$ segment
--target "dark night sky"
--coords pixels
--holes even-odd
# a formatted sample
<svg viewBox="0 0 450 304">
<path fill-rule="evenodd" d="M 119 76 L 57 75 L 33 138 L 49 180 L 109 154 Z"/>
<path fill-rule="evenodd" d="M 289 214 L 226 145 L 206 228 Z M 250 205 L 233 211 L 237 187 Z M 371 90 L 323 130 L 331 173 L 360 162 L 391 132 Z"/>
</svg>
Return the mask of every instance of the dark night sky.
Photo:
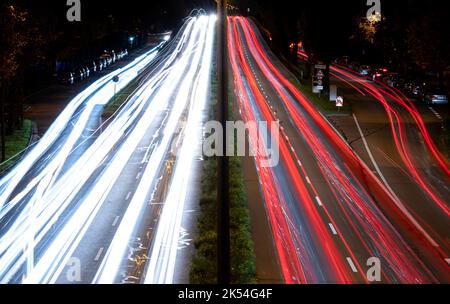
<svg viewBox="0 0 450 304">
<path fill-rule="evenodd" d="M 121 2 L 110 0 L 81 0 L 82 12 L 82 22 L 90 22 L 110 15 L 119 20 L 122 24 L 137 18 L 141 19 L 144 24 L 149 25 L 155 22 L 161 22 L 170 27 L 177 23 L 190 12 L 193 8 L 214 8 L 214 0 L 129 0 Z M 55 23 L 66 25 L 67 21 L 65 16 L 69 7 L 66 4 L 66 0 L 41 0 L 37 1 L 31 0 L 8 1 L 18 3 L 23 7 L 30 11 L 32 15 L 37 18 L 42 15 L 52 15 Z"/>
<path fill-rule="evenodd" d="M 28 10 L 32 19 L 43 19 L 36 23 L 43 33 L 61 32 L 65 33 L 58 41 L 60 50 L 71 42 L 75 47 L 80 45 L 80 41 L 85 43 L 80 48 L 87 49 L 92 48 L 92 41 L 100 40 L 103 34 L 109 35 L 111 41 L 119 40 L 132 33 L 148 32 L 158 32 L 176 28 L 193 8 L 203 8 L 215 11 L 215 0 L 129 0 L 121 2 L 110 0 L 81 0 L 82 8 L 82 22 L 69 23 L 66 19 L 67 6 L 65 0 L 1 0 L 7 3 L 15 3 Z M 250 6 L 251 12 L 273 34 L 275 48 L 285 51 L 290 41 L 303 40 L 313 53 L 323 53 L 321 57 L 331 58 L 357 48 L 348 41 L 357 26 L 357 20 L 365 15 L 368 9 L 367 0 L 250 0 L 228 0 L 233 4 L 241 6 L 243 12 Z M 408 27 L 420 20 L 425 13 L 435 23 L 426 34 L 436 36 L 429 41 L 446 41 L 435 47 L 448 46 L 448 35 L 444 29 L 448 27 L 450 18 L 444 0 L 381 0 L 382 14 L 388 19 L 386 35 L 390 35 L 393 40 L 405 40 Z M 99 45 L 107 44 L 102 40 Z"/>
</svg>

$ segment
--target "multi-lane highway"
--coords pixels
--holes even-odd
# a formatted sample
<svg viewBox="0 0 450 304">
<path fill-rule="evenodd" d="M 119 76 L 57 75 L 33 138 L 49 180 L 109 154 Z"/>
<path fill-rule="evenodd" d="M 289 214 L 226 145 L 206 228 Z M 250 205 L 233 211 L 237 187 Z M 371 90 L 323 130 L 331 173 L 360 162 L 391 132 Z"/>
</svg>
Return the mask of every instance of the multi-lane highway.
<svg viewBox="0 0 450 304">
<path fill-rule="evenodd" d="M 45 134 L 10 172 L 0 180 L 0 283 L 173 283 L 187 277 L 189 256 L 181 249 L 194 224 L 190 214 L 195 207 L 196 183 L 202 144 L 202 123 L 206 117 L 216 18 L 198 12 L 188 17 L 179 32 L 168 42 L 148 51 L 127 65 L 99 79 L 72 99 Z M 269 122 L 267 131 L 250 127 L 248 131 L 250 145 L 256 153 L 254 162 L 265 212 L 257 213 L 267 218 L 283 280 L 287 283 L 368 283 L 377 279 L 373 267 L 379 264 L 381 283 L 429 283 L 450 282 L 449 214 L 450 174 L 449 164 L 434 142 L 422 110 L 404 95 L 380 83 L 373 83 L 342 67 L 333 66 L 331 70 L 335 81 L 355 94 L 354 115 L 335 122 L 346 136 L 347 140 L 292 82 L 293 77 L 272 53 L 253 22 L 243 17 L 228 17 L 228 50 L 239 114 L 245 122 Z M 101 119 L 104 108 L 115 93 L 136 79 L 140 84 L 113 116 L 106 121 Z M 279 162 L 270 167 L 267 158 L 273 142 L 279 150 Z"/>
<path fill-rule="evenodd" d="M 357 130 L 377 130 L 368 136 L 360 133 L 362 142 L 366 141 L 365 151 L 361 155 L 368 154 L 372 160 L 368 162 L 377 172 L 391 191 L 397 193 L 410 213 L 429 230 L 433 237 L 440 238 L 443 245 L 447 245 L 444 240 L 448 239 L 450 230 L 448 197 L 450 197 L 450 174 L 448 160 L 444 157 L 435 143 L 436 137 L 431 136 L 432 132 L 439 131 L 440 121 L 433 116 L 432 107 L 428 108 L 423 105 L 415 103 L 401 92 L 382 83 L 369 81 L 346 68 L 335 65 L 332 69 L 332 75 L 340 87 L 347 90 L 355 104 L 353 120 Z M 403 188 L 397 181 L 402 180 L 407 189 Z"/>
<path fill-rule="evenodd" d="M 258 153 L 255 159 L 261 190 L 284 280 L 288 283 L 341 283 L 368 282 L 372 278 L 366 274 L 375 259 L 379 259 L 381 268 L 381 283 L 418 283 L 449 282 L 447 236 L 439 237 L 425 225 L 406 207 L 404 202 L 374 170 L 363 161 L 316 108 L 290 81 L 291 75 L 270 51 L 252 21 L 241 17 L 229 17 L 229 50 L 235 89 L 241 115 L 245 121 L 279 121 L 281 128 L 279 140 L 280 162 L 277 166 L 269 168 L 262 165 L 268 145 L 255 147 Z M 436 207 L 445 214 L 448 203 L 444 195 L 438 194 L 426 183 L 422 174 L 411 174 L 431 198 L 426 202 L 432 209 Z M 427 150 L 444 170 L 446 165 L 443 159 L 430 143 Z M 257 130 L 250 130 L 250 141 L 257 142 L 259 135 Z M 385 89 L 384 93 L 395 99 L 395 93 Z M 419 127 L 427 143 L 425 129 Z M 417 168 L 417 163 L 408 169 Z M 405 152 L 405 161 L 409 154 Z"/>
<path fill-rule="evenodd" d="M 126 66 L 117 70 L 98 80 L 73 99 L 55 121 L 43 137 L 12 171 L 0 181 L 0 281 L 4 283 L 118 283 L 122 282 L 169 283 L 174 282 L 180 235 L 184 233 L 182 222 L 193 191 L 189 185 L 194 181 L 195 159 L 201 147 L 201 126 L 207 101 L 212 53 L 215 17 L 199 13 L 188 18 L 180 31 L 168 44 L 149 51 Z M 127 101 L 108 121 L 102 123 L 100 119 L 104 106 L 113 96 L 114 92 L 126 86 L 138 76 L 140 84 Z M 113 76 L 119 76 L 119 81 L 114 83 Z"/>
</svg>

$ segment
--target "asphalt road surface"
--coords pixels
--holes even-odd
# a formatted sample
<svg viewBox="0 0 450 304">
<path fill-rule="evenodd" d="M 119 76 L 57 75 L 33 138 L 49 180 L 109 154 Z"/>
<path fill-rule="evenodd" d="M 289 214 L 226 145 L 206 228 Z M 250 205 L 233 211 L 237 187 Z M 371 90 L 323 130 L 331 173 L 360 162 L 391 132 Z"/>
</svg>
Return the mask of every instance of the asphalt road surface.
<svg viewBox="0 0 450 304">
<path fill-rule="evenodd" d="M 260 145 L 253 144 L 256 151 L 255 163 L 278 257 L 283 278 L 286 283 L 366 283 L 374 279 L 366 273 L 377 259 L 381 264 L 381 283 L 416 283 L 449 282 L 448 266 L 444 249 L 445 243 L 434 244 L 428 234 L 428 227 L 424 228 L 411 214 L 405 211 L 403 203 L 350 147 L 344 139 L 318 111 L 312 103 L 288 80 L 292 76 L 270 51 L 254 24 L 245 18 L 229 17 L 229 49 L 236 93 L 239 98 L 241 116 L 246 122 L 261 121 L 281 123 L 280 136 L 268 129 L 270 135 L 279 138 L 280 155 L 279 163 L 272 167 L 265 166 L 264 162 L 271 141 L 266 140 Z M 250 140 L 256 143 L 261 136 L 259 129 L 249 129 Z"/>
<path fill-rule="evenodd" d="M 187 19 L 179 33 L 166 45 L 158 47 L 142 55 L 129 64 L 99 79 L 71 100 L 42 138 L 14 169 L 0 181 L 0 281 L 7 283 L 171 283 L 185 277 L 189 269 L 177 260 L 178 253 L 185 248 L 191 227 L 194 191 L 192 185 L 196 183 L 197 156 L 201 147 L 201 125 L 207 103 L 210 72 L 215 18 L 198 14 Z M 118 91 L 139 76 L 140 84 L 124 105 L 106 123 L 99 120 L 104 106 L 113 96 L 114 85 Z M 111 78 L 119 75 L 119 81 L 116 85 Z"/>
</svg>

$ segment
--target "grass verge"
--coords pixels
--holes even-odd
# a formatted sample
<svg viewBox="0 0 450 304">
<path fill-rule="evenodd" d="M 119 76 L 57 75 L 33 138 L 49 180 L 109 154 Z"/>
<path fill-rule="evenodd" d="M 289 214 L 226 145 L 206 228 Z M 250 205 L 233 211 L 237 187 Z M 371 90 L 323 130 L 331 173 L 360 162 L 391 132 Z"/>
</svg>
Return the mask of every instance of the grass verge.
<svg viewBox="0 0 450 304">
<path fill-rule="evenodd" d="M 230 220 L 231 274 L 231 282 L 235 284 L 241 284 L 256 283 L 256 278 L 255 261 L 253 249 L 253 242 L 251 238 L 251 225 L 243 179 L 240 160 L 238 157 L 229 157 L 230 186 L 229 192 L 230 198 Z M 211 158 L 204 161 L 202 184 L 202 192 L 200 202 L 200 213 L 197 226 L 198 231 L 198 235 L 195 241 L 196 252 L 191 265 L 190 278 L 190 283 L 207 284 L 212 284 L 217 282 L 217 178 L 216 174 L 217 170 L 217 158 Z"/>
<path fill-rule="evenodd" d="M 243 174 L 239 157 L 229 157 L 229 180 L 230 216 L 231 282 L 235 284 L 241 284 L 256 283 L 256 268 L 252 237 L 251 236 L 251 224 L 244 184 Z M 217 158 L 213 157 L 205 160 L 203 166 L 202 185 L 200 201 L 200 212 L 197 225 L 198 233 L 195 242 L 196 251 L 191 265 L 190 276 L 190 282 L 200 284 L 217 283 Z M 217 107 L 217 81 L 215 77 L 212 77 L 211 88 L 211 108 Z M 215 117 L 214 112 L 211 112 L 211 117 Z M 213 69 L 213 75 L 215 75 L 215 69 Z"/>
<path fill-rule="evenodd" d="M 32 122 L 29 120 L 24 120 L 22 129 L 17 130 L 13 132 L 13 134 L 6 136 L 5 141 L 5 149 L 6 159 L 10 161 L 8 161 L 0 165 L 0 172 L 6 169 L 12 165 L 17 161 L 18 157 L 13 159 L 9 160 L 11 158 L 15 156 L 27 148 L 29 143 L 32 131 Z"/>
<path fill-rule="evenodd" d="M 139 85 L 139 77 L 137 78 L 131 82 L 121 90 L 109 101 L 105 107 L 102 115 L 104 119 L 106 119 L 110 117 L 116 112 Z"/>
</svg>

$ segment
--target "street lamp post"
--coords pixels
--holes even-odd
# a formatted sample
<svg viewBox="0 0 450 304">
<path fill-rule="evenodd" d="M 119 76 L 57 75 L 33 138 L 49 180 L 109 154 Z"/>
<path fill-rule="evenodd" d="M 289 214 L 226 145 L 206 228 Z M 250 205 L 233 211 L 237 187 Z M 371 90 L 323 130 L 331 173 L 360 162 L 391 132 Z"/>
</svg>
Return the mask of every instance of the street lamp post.
<svg viewBox="0 0 450 304">
<path fill-rule="evenodd" d="M 133 46 L 135 38 L 134 36 L 130 36 L 129 38 L 130 48 L 133 48 Z"/>
</svg>

